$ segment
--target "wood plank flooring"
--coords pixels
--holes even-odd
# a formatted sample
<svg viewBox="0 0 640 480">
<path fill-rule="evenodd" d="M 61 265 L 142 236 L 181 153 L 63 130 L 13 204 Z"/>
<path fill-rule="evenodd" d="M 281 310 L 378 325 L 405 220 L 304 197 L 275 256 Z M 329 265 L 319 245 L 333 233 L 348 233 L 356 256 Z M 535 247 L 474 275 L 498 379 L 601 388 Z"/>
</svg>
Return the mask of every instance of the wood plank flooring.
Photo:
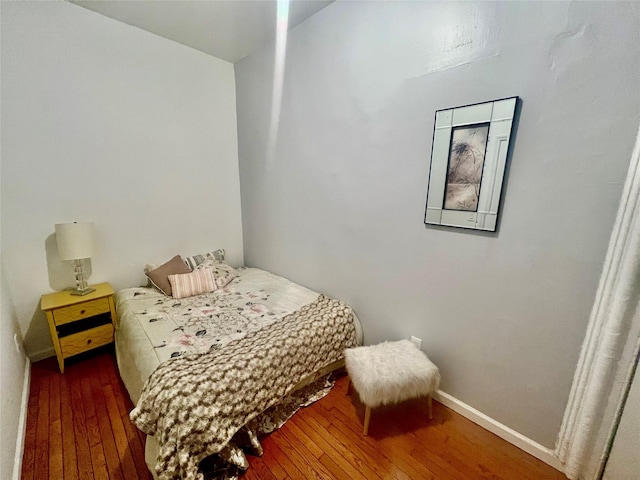
<svg viewBox="0 0 640 480">
<path fill-rule="evenodd" d="M 58 480 L 95 479 L 151 480 L 151 476 L 144 463 L 144 447 L 145 435 L 130 422 L 128 415 L 133 406 L 119 377 L 113 353 L 106 348 L 75 363 L 67 364 L 64 375 L 60 374 L 54 357 L 32 365 L 32 375 L 28 408 L 26 433 L 22 472 L 22 479 L 54 479 Z"/>
<path fill-rule="evenodd" d="M 428 421 L 426 401 L 412 401 L 393 407 L 383 407 L 372 412 L 369 437 L 362 437 L 364 409 L 353 390 L 346 395 L 347 377 L 342 377 L 327 397 L 300 411 L 281 429 L 263 438 L 264 455 L 260 457 L 249 456 L 250 468 L 241 478 L 248 480 L 345 479 L 374 480 L 378 479 L 489 480 L 545 480 L 566 479 L 564 475 L 438 403 L 434 402 L 434 420 Z M 127 418 L 132 405 L 118 374 L 113 353 L 107 349 L 67 366 L 63 376 L 59 372 L 54 358 L 33 364 L 22 474 L 24 480 L 61 479 L 102 479 L 151 480 L 144 461 L 144 436 Z"/>
</svg>

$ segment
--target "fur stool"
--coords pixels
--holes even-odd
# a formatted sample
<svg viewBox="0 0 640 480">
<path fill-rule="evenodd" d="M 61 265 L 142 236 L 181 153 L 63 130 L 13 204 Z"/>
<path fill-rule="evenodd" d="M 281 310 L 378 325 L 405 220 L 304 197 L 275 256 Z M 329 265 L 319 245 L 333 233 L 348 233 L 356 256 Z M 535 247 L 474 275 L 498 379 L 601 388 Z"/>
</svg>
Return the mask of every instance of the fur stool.
<svg viewBox="0 0 640 480">
<path fill-rule="evenodd" d="M 429 419 L 432 419 L 432 406 L 431 395 L 438 389 L 440 380 L 439 370 L 415 344 L 408 340 L 401 340 L 393 342 L 385 342 L 378 345 L 350 348 L 345 351 L 345 361 L 350 380 L 348 392 L 352 383 L 358 393 L 362 403 L 366 406 L 364 424 L 364 436 L 368 434 L 371 409 L 379 406 L 398 403 L 413 398 L 427 396 Z"/>
</svg>

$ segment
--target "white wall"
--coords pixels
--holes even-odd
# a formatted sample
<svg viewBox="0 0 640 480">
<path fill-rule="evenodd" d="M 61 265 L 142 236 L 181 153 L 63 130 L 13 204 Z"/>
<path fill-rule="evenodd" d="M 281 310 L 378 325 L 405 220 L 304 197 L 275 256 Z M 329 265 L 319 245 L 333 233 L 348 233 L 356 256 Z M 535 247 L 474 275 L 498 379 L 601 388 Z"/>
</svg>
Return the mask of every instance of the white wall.
<svg viewBox="0 0 640 480">
<path fill-rule="evenodd" d="M 20 478 L 19 471 L 17 476 L 13 476 L 14 462 L 17 449 L 20 459 L 22 454 L 22 446 L 24 427 L 20 422 L 26 419 L 26 411 L 22 412 L 22 398 L 26 379 L 25 372 L 26 355 L 22 347 L 22 339 L 13 307 L 7 293 L 4 268 L 1 258 L 0 263 L 0 352 L 2 359 L 0 363 L 0 427 L 2 446 L 0 450 L 0 479 Z M 13 341 L 16 334 L 18 347 Z M 25 417 L 21 417 L 21 413 L 24 413 Z"/>
<path fill-rule="evenodd" d="M 55 244 L 54 223 L 94 220 L 98 229 L 99 249 L 92 261 L 91 284 L 109 280 L 116 289 L 140 285 L 144 279 L 142 269 L 146 263 L 162 263 L 176 254 L 188 255 L 225 247 L 233 264 L 243 263 L 233 64 L 113 20 L 67 2 L 2 2 L 2 74 L 1 97 L 2 143 L 2 245 L 7 284 L 29 355 L 37 354 L 52 347 L 44 316 L 39 309 L 39 295 L 71 285 L 70 264 L 60 264 Z"/>
<path fill-rule="evenodd" d="M 273 65 L 272 46 L 235 64 L 245 263 L 270 270 L 351 303 L 363 322 L 367 343 L 413 336 L 423 338 L 423 347 L 442 370 L 442 390 L 547 447 L 554 446 L 577 362 L 640 117 L 640 52 L 638 48 L 640 3 L 463 2 L 344 2 L 334 3 L 289 32 L 281 119 L 274 158 L 267 156 Z M 522 110 L 507 184 L 499 233 L 489 234 L 423 225 L 434 113 L 438 109 L 512 96 L 522 97 Z"/>
</svg>

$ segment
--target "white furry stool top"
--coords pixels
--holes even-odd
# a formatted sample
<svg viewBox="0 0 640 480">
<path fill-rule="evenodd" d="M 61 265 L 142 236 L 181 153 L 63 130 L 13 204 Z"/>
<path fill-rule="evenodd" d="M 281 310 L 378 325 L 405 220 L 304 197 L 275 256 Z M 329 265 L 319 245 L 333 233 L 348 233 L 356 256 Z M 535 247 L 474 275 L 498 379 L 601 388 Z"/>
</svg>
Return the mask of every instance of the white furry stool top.
<svg viewBox="0 0 640 480">
<path fill-rule="evenodd" d="M 364 434 L 367 436 L 370 413 L 370 409 L 381 405 L 394 404 L 413 398 L 427 396 L 429 403 L 429 418 L 432 418 L 431 407 L 431 395 L 438 389 L 440 380 L 439 370 L 417 346 L 407 339 L 393 342 L 386 342 L 371 346 L 351 348 L 345 351 L 345 361 L 347 370 L 352 383 L 366 407 Z"/>
</svg>

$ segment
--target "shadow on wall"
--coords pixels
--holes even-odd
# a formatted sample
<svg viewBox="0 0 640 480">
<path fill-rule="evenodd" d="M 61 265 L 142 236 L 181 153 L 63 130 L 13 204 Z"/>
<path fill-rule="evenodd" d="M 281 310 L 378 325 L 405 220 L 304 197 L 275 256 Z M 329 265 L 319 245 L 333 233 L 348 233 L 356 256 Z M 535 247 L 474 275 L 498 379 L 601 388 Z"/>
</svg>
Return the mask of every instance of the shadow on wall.
<svg viewBox="0 0 640 480">
<path fill-rule="evenodd" d="M 45 313 L 40 308 L 40 298 L 34 306 L 34 310 L 29 327 L 24 337 L 24 346 L 27 353 L 33 362 L 55 355 L 51 341 L 49 329 Z M 75 288 L 75 277 L 72 262 L 61 260 L 58 253 L 56 237 L 54 232 L 45 239 L 44 247 L 46 256 L 49 285 L 53 291 L 58 291 Z M 92 272 L 91 263 L 91 259 L 84 259 L 83 262 L 85 277 L 89 278 Z"/>
<path fill-rule="evenodd" d="M 34 307 L 34 311 L 27 331 L 24 337 L 24 348 L 31 361 L 35 362 L 55 355 L 51 339 L 45 313 L 40 310 L 40 303 L 38 298 L 38 303 Z"/>
</svg>

